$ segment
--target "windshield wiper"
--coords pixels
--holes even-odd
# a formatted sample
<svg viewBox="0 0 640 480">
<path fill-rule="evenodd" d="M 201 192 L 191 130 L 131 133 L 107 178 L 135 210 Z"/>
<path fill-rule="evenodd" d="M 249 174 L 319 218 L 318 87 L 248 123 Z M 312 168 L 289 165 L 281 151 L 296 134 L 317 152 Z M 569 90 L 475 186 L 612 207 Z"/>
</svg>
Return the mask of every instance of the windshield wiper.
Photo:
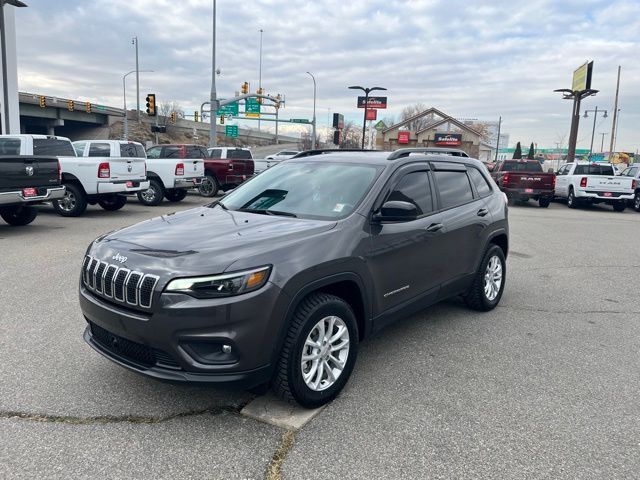
<svg viewBox="0 0 640 480">
<path fill-rule="evenodd" d="M 240 208 L 236 211 L 251 213 L 266 215 L 281 216 L 285 216 L 290 217 L 297 218 L 297 215 L 289 212 L 270 210 L 260 209 L 244 208 Z"/>
<path fill-rule="evenodd" d="M 218 200 L 214 202 L 207 205 L 206 205 L 207 207 L 212 208 L 216 206 L 220 206 L 223 210 L 230 210 L 219 200 Z"/>
</svg>

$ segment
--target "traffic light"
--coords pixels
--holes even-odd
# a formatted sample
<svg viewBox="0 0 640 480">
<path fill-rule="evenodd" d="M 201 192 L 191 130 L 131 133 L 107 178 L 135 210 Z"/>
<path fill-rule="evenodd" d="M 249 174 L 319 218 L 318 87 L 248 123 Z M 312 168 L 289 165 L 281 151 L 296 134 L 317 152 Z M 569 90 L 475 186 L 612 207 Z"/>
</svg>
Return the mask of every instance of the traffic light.
<svg viewBox="0 0 640 480">
<path fill-rule="evenodd" d="M 150 116 L 155 116 L 157 115 L 156 108 L 156 95 L 154 94 L 148 94 L 146 97 L 146 113 Z"/>
<path fill-rule="evenodd" d="M 242 94 L 248 94 L 249 92 L 249 84 L 248 82 L 244 82 L 241 87 Z"/>
<path fill-rule="evenodd" d="M 39 104 L 41 108 L 45 108 L 46 106 L 46 97 L 44 96 L 40 96 L 39 99 Z"/>
<path fill-rule="evenodd" d="M 264 89 L 262 88 L 258 88 L 256 92 L 259 95 L 263 95 Z M 262 104 L 263 102 L 263 98 L 259 97 L 258 96 L 257 101 L 258 103 Z"/>
<path fill-rule="evenodd" d="M 171 122 L 175 124 L 177 120 L 177 113 L 174 111 L 173 113 L 172 111 L 170 117 L 171 121 Z"/>
<path fill-rule="evenodd" d="M 92 104 L 89 102 L 85 102 L 85 109 L 86 113 L 91 113 L 92 111 Z"/>
<path fill-rule="evenodd" d="M 224 115 L 220 115 L 220 123 L 222 126 L 225 122 L 225 117 Z"/>
<path fill-rule="evenodd" d="M 74 111 L 75 107 L 75 104 L 73 100 L 68 100 L 67 103 L 67 107 L 69 111 Z"/>
<path fill-rule="evenodd" d="M 197 122 L 199 121 L 199 113 L 198 111 L 194 111 L 194 121 Z"/>
<path fill-rule="evenodd" d="M 340 130 L 335 130 L 333 133 L 333 144 L 338 145 L 340 144 Z"/>
</svg>

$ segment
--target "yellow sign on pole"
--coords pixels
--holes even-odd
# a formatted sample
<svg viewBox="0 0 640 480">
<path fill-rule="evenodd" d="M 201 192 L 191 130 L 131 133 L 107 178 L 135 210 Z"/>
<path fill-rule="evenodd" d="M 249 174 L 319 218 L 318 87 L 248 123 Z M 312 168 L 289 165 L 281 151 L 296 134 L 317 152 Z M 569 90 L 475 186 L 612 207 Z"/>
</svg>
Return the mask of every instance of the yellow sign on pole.
<svg viewBox="0 0 640 480">
<path fill-rule="evenodd" d="M 586 62 L 573 72 L 573 76 L 572 89 L 574 92 L 578 92 L 586 90 L 591 87 L 591 71 L 593 62 Z"/>
<path fill-rule="evenodd" d="M 245 113 L 245 116 L 248 117 L 253 117 L 257 118 L 260 117 L 260 113 Z"/>
</svg>

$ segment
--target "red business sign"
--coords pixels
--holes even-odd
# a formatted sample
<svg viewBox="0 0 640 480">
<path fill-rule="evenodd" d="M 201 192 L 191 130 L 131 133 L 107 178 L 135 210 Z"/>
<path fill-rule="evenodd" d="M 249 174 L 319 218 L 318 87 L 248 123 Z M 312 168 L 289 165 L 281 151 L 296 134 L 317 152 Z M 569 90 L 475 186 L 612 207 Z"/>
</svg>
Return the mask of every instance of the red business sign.
<svg viewBox="0 0 640 480">
<path fill-rule="evenodd" d="M 435 145 L 440 146 L 460 146 L 462 143 L 462 134 L 442 133 L 435 133 L 434 140 Z"/>
<path fill-rule="evenodd" d="M 409 142 L 410 136 L 410 132 L 408 131 L 399 131 L 398 134 L 398 144 L 408 144 Z"/>
<path fill-rule="evenodd" d="M 371 96 L 366 99 L 367 101 L 367 107 L 370 109 L 387 109 L 387 97 L 373 97 Z M 358 108 L 365 108 L 365 96 L 358 96 Z"/>
<path fill-rule="evenodd" d="M 366 120 L 376 120 L 377 118 L 377 110 L 373 109 L 367 109 L 366 112 L 366 117 L 365 115 Z"/>
</svg>

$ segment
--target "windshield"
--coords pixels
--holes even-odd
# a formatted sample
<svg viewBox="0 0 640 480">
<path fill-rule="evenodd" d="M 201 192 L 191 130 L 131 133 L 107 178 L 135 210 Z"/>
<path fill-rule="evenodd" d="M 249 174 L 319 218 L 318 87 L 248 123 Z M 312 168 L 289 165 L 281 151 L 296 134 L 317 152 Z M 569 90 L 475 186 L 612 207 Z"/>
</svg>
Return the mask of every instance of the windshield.
<svg viewBox="0 0 640 480">
<path fill-rule="evenodd" d="M 220 203 L 229 210 L 248 211 L 254 213 L 292 216 L 304 218 L 333 220 L 346 217 L 353 212 L 371 186 L 381 169 L 376 166 L 321 162 L 299 162 L 293 163 L 285 162 L 273 167 L 239 187 L 225 197 Z"/>
</svg>

